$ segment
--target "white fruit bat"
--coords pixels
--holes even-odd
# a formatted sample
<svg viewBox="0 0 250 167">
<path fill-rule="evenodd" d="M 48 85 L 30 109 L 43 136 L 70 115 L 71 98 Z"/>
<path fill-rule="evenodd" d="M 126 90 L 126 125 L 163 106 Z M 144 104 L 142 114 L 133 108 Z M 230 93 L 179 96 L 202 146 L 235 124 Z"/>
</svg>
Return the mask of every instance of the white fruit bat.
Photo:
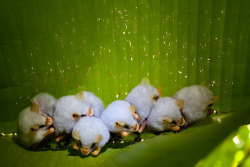
<svg viewBox="0 0 250 167">
<path fill-rule="evenodd" d="M 108 128 L 110 132 L 116 133 L 120 133 L 124 136 L 130 135 L 129 134 L 129 132 L 134 132 L 138 131 L 139 126 L 136 120 L 137 116 L 138 116 L 135 111 L 136 110 L 135 106 L 125 101 L 121 100 L 117 100 L 108 105 L 108 106 L 103 112 L 101 118 Z"/>
<path fill-rule="evenodd" d="M 208 107 L 215 103 L 215 102 L 218 98 L 218 96 L 214 96 L 212 92 L 207 88 L 203 86 L 199 85 L 195 85 L 191 86 L 183 88 L 176 93 L 173 97 L 176 99 L 181 99 L 184 101 L 184 105 L 181 111 L 182 111 L 182 115 L 183 115 L 186 121 L 185 126 L 189 124 L 191 124 L 197 121 L 205 118 L 208 114 Z"/>
<path fill-rule="evenodd" d="M 54 119 L 53 124 L 55 128 L 56 136 L 57 134 L 56 142 L 59 142 L 69 134 L 71 134 L 73 128 L 78 121 L 80 117 L 88 115 L 91 116 L 93 115 L 93 111 L 91 107 L 87 104 L 84 101 L 84 96 L 83 92 L 80 92 L 75 95 L 72 95 L 61 97 L 57 102 L 54 114 Z"/>
<path fill-rule="evenodd" d="M 100 118 L 86 116 L 81 118 L 80 119 L 76 124 L 74 127 L 72 132 L 72 136 L 75 140 L 73 144 L 73 148 L 80 151 L 83 155 L 89 155 L 90 153 L 95 156 L 97 156 L 100 152 L 102 147 L 109 141 L 110 135 L 108 128 L 106 126 Z"/>
<path fill-rule="evenodd" d="M 139 115 L 140 117 L 138 121 L 140 126 L 139 130 L 137 131 L 140 133 L 143 131 L 147 123 L 147 119 L 149 114 L 153 107 L 155 102 L 156 101 L 160 98 L 161 94 L 161 88 L 158 89 L 158 91 L 155 87 L 151 86 L 149 81 L 147 78 L 143 78 L 140 84 L 134 88 L 132 90 L 127 96 L 125 99 L 125 101 L 129 102 L 129 103 L 134 105 L 136 107 L 136 111 Z"/>
<path fill-rule="evenodd" d="M 160 132 L 168 130 L 179 131 L 181 126 L 182 126 L 185 124 L 185 120 L 180 110 L 181 110 L 184 104 L 183 100 L 177 100 L 173 98 L 169 97 L 162 97 L 164 98 L 160 98 L 155 104 L 153 108 L 148 117 L 147 124 L 147 128 L 152 131 L 155 131 Z"/>
<path fill-rule="evenodd" d="M 39 114 L 39 108 L 37 104 L 33 103 L 32 106 L 25 109 L 21 111 L 18 117 L 18 136 L 20 143 L 26 147 L 31 147 L 34 149 L 38 146 L 41 141 L 48 135 L 55 132 L 53 127 L 51 127 L 52 123 L 52 118 L 41 114 L 40 112 Z"/>
</svg>

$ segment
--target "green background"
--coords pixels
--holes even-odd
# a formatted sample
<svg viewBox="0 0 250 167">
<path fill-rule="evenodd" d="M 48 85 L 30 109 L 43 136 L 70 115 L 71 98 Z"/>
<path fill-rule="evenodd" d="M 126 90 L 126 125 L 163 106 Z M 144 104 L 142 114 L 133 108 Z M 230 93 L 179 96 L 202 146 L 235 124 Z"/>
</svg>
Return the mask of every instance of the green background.
<svg viewBox="0 0 250 167">
<path fill-rule="evenodd" d="M 65 95 L 74 94 L 79 91 L 84 90 L 92 91 L 102 99 L 106 105 L 117 99 L 124 99 L 133 87 L 140 83 L 141 79 L 146 76 L 155 87 L 162 86 L 163 96 L 172 96 L 179 88 L 208 81 L 213 92 L 220 97 L 214 108 L 222 113 L 233 111 L 238 111 L 221 118 L 226 121 L 211 121 L 207 124 L 205 120 L 202 125 L 192 127 L 177 134 L 165 133 L 161 135 L 136 144 L 109 144 L 106 150 L 96 158 L 92 157 L 82 158 L 78 156 L 69 155 L 71 151 L 40 151 L 36 152 L 28 151 L 15 144 L 10 137 L 0 137 L 1 160 L 3 165 L 24 165 L 26 160 L 33 166 L 62 166 L 85 165 L 99 166 L 113 161 L 114 165 L 162 164 L 176 166 L 193 166 L 227 136 L 238 127 L 249 122 L 249 101 L 250 89 L 248 85 L 249 81 L 250 49 L 250 1 L 246 0 L 237 1 L 233 0 L 138 0 L 74 0 L 70 1 L 62 0 L 45 0 L 41 1 L 15 0 L 0 0 L 0 133 L 8 133 L 16 131 L 16 120 L 20 111 L 30 105 L 29 98 L 40 92 L 48 92 L 58 98 Z M 220 116 L 216 116 L 211 120 L 218 120 Z"/>
</svg>

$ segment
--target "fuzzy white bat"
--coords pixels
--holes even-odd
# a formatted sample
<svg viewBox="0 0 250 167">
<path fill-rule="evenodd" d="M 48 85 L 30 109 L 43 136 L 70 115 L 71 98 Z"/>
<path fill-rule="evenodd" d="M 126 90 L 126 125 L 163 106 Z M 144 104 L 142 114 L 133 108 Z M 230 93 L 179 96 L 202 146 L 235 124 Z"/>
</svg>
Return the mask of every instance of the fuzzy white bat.
<svg viewBox="0 0 250 167">
<path fill-rule="evenodd" d="M 147 118 L 154 105 L 155 101 L 157 101 L 160 97 L 160 88 L 158 91 L 155 87 L 151 86 L 149 81 L 147 78 L 143 78 L 140 84 L 134 88 L 132 90 L 125 99 L 125 101 L 130 102 L 128 103 L 133 104 L 136 108 L 136 112 L 139 114 L 140 118 L 138 121 L 139 121 L 140 128 L 138 131 L 140 134 L 146 126 Z"/>
<path fill-rule="evenodd" d="M 147 128 L 152 131 L 156 131 L 161 132 L 167 130 L 179 131 L 180 130 L 180 126 L 182 126 L 185 124 L 185 120 L 180 111 L 182 108 L 184 104 L 183 100 L 177 100 L 173 98 L 169 97 L 164 97 L 162 98 L 161 98 L 157 101 L 156 102 L 153 108 L 148 117 L 147 124 Z"/>
<path fill-rule="evenodd" d="M 42 140 L 48 135 L 52 133 L 54 133 L 54 128 L 49 126 L 53 125 L 52 124 L 52 118 L 47 116 L 47 117 L 39 113 L 39 108 L 37 104 L 33 103 L 32 106 L 25 109 L 21 111 L 18 117 L 18 136 L 20 143 L 26 147 L 32 147 L 33 149 L 37 147 Z"/>
<path fill-rule="evenodd" d="M 83 155 L 87 155 L 90 153 L 95 156 L 97 156 L 100 152 L 102 147 L 109 141 L 110 135 L 108 128 L 106 126 L 100 118 L 86 116 L 81 118 L 80 119 L 76 124 L 73 129 L 72 133 L 72 137 L 76 140 L 73 144 L 73 148 L 80 151 Z"/>
<path fill-rule="evenodd" d="M 104 109 L 104 105 L 101 99 L 94 94 L 94 93 L 86 91 L 83 91 L 84 97 L 84 102 L 90 105 L 94 113 L 94 116 L 100 118 L 102 113 Z"/>
<path fill-rule="evenodd" d="M 31 99 L 32 104 L 33 103 L 36 103 L 39 107 L 40 112 L 53 118 L 54 114 L 55 107 L 57 100 L 51 95 L 47 93 L 40 93 L 38 94 Z"/>
<path fill-rule="evenodd" d="M 91 107 L 87 104 L 84 101 L 84 96 L 83 92 L 79 92 L 78 94 L 61 97 L 57 102 L 54 114 L 54 120 L 53 124 L 55 128 L 56 135 L 60 135 L 56 138 L 56 142 L 58 142 L 63 139 L 63 138 L 69 134 L 71 134 L 73 128 L 78 121 L 81 116 L 84 116 L 88 115 L 92 116 L 93 115 L 93 111 Z"/>
<path fill-rule="evenodd" d="M 110 132 L 116 133 L 120 133 L 124 136 L 130 135 L 129 134 L 129 132 L 134 132 L 138 131 L 139 126 L 136 120 L 135 106 L 125 101 L 121 100 L 117 100 L 108 105 L 108 106 L 103 112 L 101 118 L 108 128 Z"/>
<path fill-rule="evenodd" d="M 184 105 L 182 109 L 182 113 L 186 121 L 185 126 L 189 124 L 191 124 L 197 121 L 205 118 L 208 114 L 208 109 L 207 111 L 208 106 L 212 105 L 217 100 L 218 96 L 213 96 L 213 93 L 207 88 L 203 86 L 199 85 L 194 85 L 192 86 L 191 86 L 183 88 L 176 93 L 173 97 L 176 99 L 181 99 L 184 101 Z"/>
</svg>

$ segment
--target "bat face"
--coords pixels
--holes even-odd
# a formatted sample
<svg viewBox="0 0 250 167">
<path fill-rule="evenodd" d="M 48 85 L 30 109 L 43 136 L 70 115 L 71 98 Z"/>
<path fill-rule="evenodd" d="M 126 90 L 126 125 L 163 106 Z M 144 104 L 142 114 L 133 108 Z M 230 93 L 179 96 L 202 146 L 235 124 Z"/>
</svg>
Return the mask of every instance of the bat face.
<svg viewBox="0 0 250 167">
<path fill-rule="evenodd" d="M 101 118 L 111 132 L 116 133 L 125 131 L 126 132 L 135 132 L 138 130 L 139 126 L 136 120 L 136 119 L 138 116 L 136 112 L 134 111 L 136 110 L 135 106 L 134 106 L 129 103 L 125 101 L 119 100 L 113 102 L 104 110 L 102 115 Z"/>
<path fill-rule="evenodd" d="M 68 134 L 70 134 L 74 126 L 80 118 L 81 117 L 88 115 L 93 115 L 93 111 L 91 107 L 82 100 L 83 96 L 78 94 L 74 96 L 65 96 L 61 98 L 58 100 L 54 114 L 54 123 L 55 129 L 57 134 L 60 134 L 64 132 Z"/>
<path fill-rule="evenodd" d="M 90 153 L 96 157 L 99 153 L 101 149 L 108 141 L 110 137 L 109 131 L 105 124 L 103 123 L 101 119 L 93 117 L 89 117 L 87 116 L 80 119 L 73 129 L 72 136 L 75 140 L 74 145 L 73 143 L 73 148 L 79 150 L 83 155 L 87 155 Z"/>
<path fill-rule="evenodd" d="M 18 133 L 20 141 L 24 146 L 29 147 L 36 143 L 36 144 L 41 142 L 47 135 L 52 133 L 54 132 L 54 128 L 51 127 L 52 123 L 52 118 L 48 117 L 45 116 L 39 113 L 38 105 L 34 104 L 32 106 L 27 108 L 20 112 L 18 119 Z"/>
<path fill-rule="evenodd" d="M 185 124 L 185 120 L 181 113 L 181 110 L 184 104 L 182 100 L 177 100 L 173 98 L 167 97 L 163 97 L 156 102 L 148 118 L 147 123 L 148 127 L 150 130 L 159 131 L 172 130 L 177 131 L 181 129 L 179 128 Z"/>
<path fill-rule="evenodd" d="M 47 93 L 42 93 L 38 94 L 31 99 L 32 104 L 33 103 L 36 103 L 39 107 L 40 112 L 51 117 L 53 117 L 56 103 L 57 101 L 53 96 Z"/>
<path fill-rule="evenodd" d="M 127 123 L 126 124 L 126 120 L 118 119 L 120 120 L 115 121 L 114 126 L 115 132 L 137 132 L 139 128 L 139 126 L 136 122 L 131 124 Z"/>
</svg>

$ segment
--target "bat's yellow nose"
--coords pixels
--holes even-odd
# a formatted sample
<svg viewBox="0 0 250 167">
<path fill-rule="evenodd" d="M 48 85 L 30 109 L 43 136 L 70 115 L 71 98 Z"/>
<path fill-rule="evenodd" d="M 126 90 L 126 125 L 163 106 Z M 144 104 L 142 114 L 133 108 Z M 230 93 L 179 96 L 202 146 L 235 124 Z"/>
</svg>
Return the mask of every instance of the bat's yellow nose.
<svg viewBox="0 0 250 167">
<path fill-rule="evenodd" d="M 86 148 L 81 148 L 81 152 L 83 155 L 87 155 L 91 152 Z"/>
</svg>

